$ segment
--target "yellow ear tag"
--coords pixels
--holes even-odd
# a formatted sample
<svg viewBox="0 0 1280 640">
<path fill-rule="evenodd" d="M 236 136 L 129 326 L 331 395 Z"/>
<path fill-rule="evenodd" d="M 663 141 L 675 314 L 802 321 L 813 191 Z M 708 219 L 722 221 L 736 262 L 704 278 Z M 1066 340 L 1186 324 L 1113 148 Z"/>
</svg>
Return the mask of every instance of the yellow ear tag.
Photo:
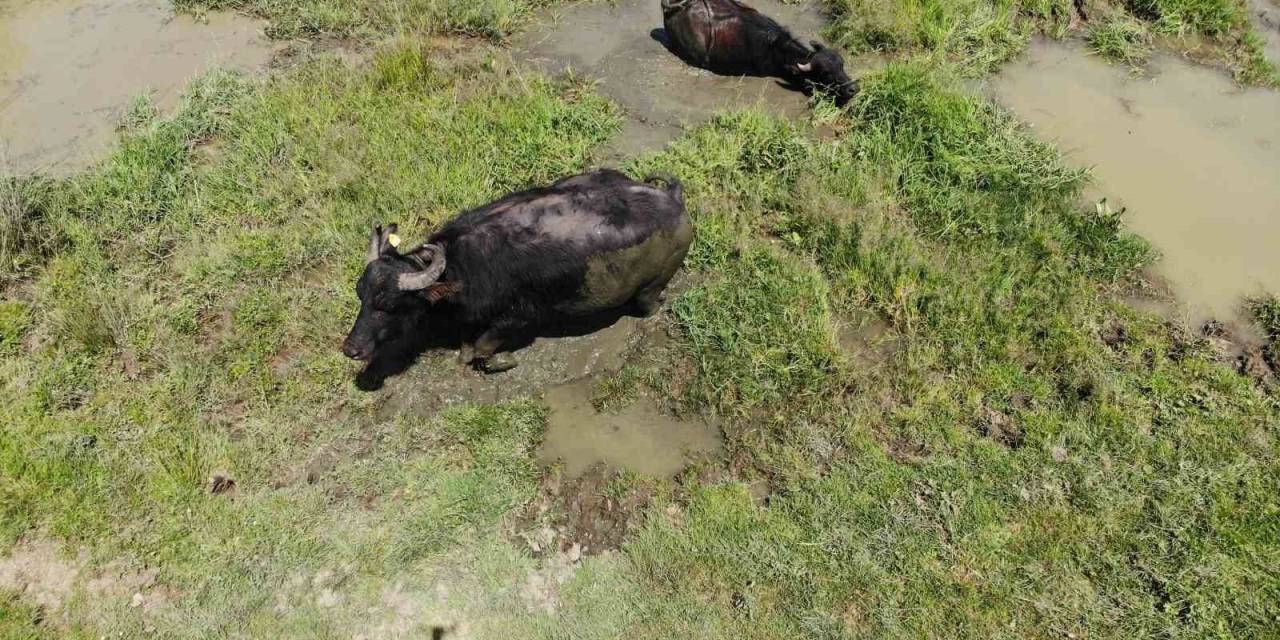
<svg viewBox="0 0 1280 640">
<path fill-rule="evenodd" d="M 398 248 L 401 242 L 401 238 L 396 234 L 392 233 L 393 234 L 389 234 L 387 239 L 389 244 L 394 248 Z"/>
</svg>

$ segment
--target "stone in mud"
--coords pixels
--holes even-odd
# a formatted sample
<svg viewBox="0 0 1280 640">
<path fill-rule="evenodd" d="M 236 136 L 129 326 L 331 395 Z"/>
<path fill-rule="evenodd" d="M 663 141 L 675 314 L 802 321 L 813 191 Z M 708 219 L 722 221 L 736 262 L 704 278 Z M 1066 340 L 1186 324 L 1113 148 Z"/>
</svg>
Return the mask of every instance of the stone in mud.
<svg viewBox="0 0 1280 640">
<path fill-rule="evenodd" d="M 1260 384 L 1268 382 L 1272 379 L 1271 373 L 1272 369 L 1268 364 L 1261 347 L 1257 346 L 1252 346 L 1245 349 L 1236 359 L 1236 366 L 1237 372 Z"/>
</svg>

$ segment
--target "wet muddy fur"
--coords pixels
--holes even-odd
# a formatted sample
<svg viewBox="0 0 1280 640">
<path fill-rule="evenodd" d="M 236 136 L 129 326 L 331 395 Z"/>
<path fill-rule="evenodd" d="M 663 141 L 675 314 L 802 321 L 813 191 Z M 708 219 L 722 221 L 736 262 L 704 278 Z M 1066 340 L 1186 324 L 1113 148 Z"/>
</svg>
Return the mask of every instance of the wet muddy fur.
<svg viewBox="0 0 1280 640">
<path fill-rule="evenodd" d="M 356 359 L 372 359 L 377 351 L 399 348 L 404 331 L 459 336 L 462 360 L 493 370 L 515 366 L 509 357 L 489 360 L 508 341 L 535 326 L 575 319 L 632 304 L 643 315 L 654 313 L 660 304 L 662 292 L 681 265 L 692 239 L 692 227 L 684 209 L 681 183 L 673 177 L 652 178 L 664 186 L 634 181 L 618 171 L 603 170 L 565 178 L 547 187 L 522 191 L 459 215 L 434 234 L 422 246 L 402 254 L 384 238 L 395 230 L 375 230 L 377 257 L 368 264 L 357 286 L 362 308 L 343 350 Z M 446 266 L 437 283 L 420 291 L 403 291 L 395 285 L 399 276 L 428 269 L 429 263 L 420 257 L 425 247 L 442 247 Z"/>
<path fill-rule="evenodd" d="M 858 85 L 846 74 L 841 56 L 816 41 L 806 45 L 773 19 L 735 0 L 662 0 L 664 26 L 669 44 L 673 51 L 688 63 L 719 73 L 777 77 L 807 88 L 831 92 L 839 105 L 844 105 L 857 93 Z"/>
</svg>

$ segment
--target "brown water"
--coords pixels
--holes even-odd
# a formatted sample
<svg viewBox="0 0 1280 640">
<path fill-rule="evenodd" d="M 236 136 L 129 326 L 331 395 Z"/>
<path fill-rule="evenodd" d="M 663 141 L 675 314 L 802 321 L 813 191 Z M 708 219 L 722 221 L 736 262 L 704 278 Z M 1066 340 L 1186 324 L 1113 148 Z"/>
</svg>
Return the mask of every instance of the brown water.
<svg viewBox="0 0 1280 640">
<path fill-rule="evenodd" d="M 1273 0 L 1247 0 L 1247 7 L 1252 19 L 1252 23 L 1264 42 L 1264 51 L 1269 60 L 1275 64 L 1280 65 L 1280 4 Z"/>
<path fill-rule="evenodd" d="M 119 116 L 135 97 L 151 91 L 161 108 L 172 106 L 179 90 L 190 79 L 213 66 L 256 67 L 269 61 L 272 51 L 257 21 L 228 14 L 212 13 L 202 23 L 188 16 L 174 16 L 168 0 L 3 0 L 0 4 L 0 152 L 7 157 L 8 168 L 0 167 L 0 171 L 23 173 L 39 169 L 63 173 L 84 166 L 110 145 Z"/>
<path fill-rule="evenodd" d="M 683 421 L 662 412 L 652 400 L 643 396 L 617 413 L 599 413 L 591 403 L 593 383 L 590 378 L 546 390 L 545 401 L 551 409 L 546 435 L 538 456 L 545 463 L 563 462 L 565 475 L 575 478 L 597 464 L 659 477 L 671 477 L 687 466 L 691 454 L 716 452 L 722 447 L 721 434 L 716 426 L 694 421 Z"/>
<path fill-rule="evenodd" d="M 1187 318 L 1196 324 L 1210 317 L 1229 319 L 1239 315 L 1242 298 L 1266 291 L 1280 293 L 1280 145 L 1280 92 L 1238 89 L 1224 73 L 1166 56 L 1155 57 L 1149 77 L 1137 77 L 1090 55 L 1079 46 L 1036 42 L 1021 59 L 1005 68 L 991 83 L 998 100 L 1032 125 L 1041 138 L 1057 143 L 1073 162 L 1094 167 L 1098 196 L 1108 197 L 1113 208 L 1127 207 L 1126 220 L 1132 229 L 1153 243 L 1164 255 L 1154 269 L 1186 307 Z"/>
<path fill-rule="evenodd" d="M 780 115 L 799 116 L 807 112 L 807 99 L 803 94 L 783 88 L 775 78 L 720 76 L 687 65 L 663 46 L 651 33 L 663 27 L 659 0 L 618 0 L 614 2 L 583 3 L 552 10 L 513 43 L 514 56 L 530 61 L 545 71 L 556 73 L 569 69 L 599 82 L 599 91 L 623 106 L 631 117 L 611 152 L 619 157 L 653 149 L 679 136 L 681 127 L 705 121 L 718 110 L 730 107 L 760 106 Z M 774 0 L 753 0 L 750 4 L 790 28 L 800 38 L 815 39 L 828 22 L 815 3 L 783 4 Z"/>
</svg>

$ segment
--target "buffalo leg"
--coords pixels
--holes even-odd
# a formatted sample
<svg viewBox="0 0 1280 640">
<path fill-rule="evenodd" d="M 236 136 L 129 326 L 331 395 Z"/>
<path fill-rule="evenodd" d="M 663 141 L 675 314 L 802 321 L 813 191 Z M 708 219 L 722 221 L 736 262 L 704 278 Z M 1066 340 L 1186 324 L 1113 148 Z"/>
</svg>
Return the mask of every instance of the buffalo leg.
<svg viewBox="0 0 1280 640">
<path fill-rule="evenodd" d="M 656 314 L 660 309 L 664 299 L 664 295 L 665 283 L 661 286 L 657 286 L 651 285 L 637 293 L 634 299 L 636 305 L 642 316 L 647 318 Z"/>
<path fill-rule="evenodd" d="M 644 318 L 651 317 L 659 311 L 665 299 L 665 291 L 670 281 L 679 267 L 679 262 L 674 267 L 637 292 L 634 297 L 634 301 Z"/>
<path fill-rule="evenodd" d="M 517 364 L 514 357 L 509 353 L 496 354 L 497 350 L 504 344 L 506 336 L 516 327 L 504 325 L 496 325 L 486 330 L 474 343 L 474 354 L 471 362 L 475 363 L 487 373 L 497 373 L 513 369 Z"/>
</svg>

